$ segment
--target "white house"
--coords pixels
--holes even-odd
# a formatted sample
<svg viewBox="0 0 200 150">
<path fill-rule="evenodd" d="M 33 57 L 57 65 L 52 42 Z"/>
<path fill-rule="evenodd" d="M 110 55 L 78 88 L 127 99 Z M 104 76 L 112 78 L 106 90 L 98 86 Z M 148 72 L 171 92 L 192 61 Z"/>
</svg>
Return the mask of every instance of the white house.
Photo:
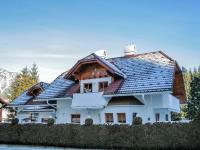
<svg viewBox="0 0 200 150">
<path fill-rule="evenodd" d="M 125 55 L 121 57 L 110 58 L 106 58 L 93 53 L 77 62 L 69 71 L 62 74 L 49 84 L 41 82 L 33 86 L 15 99 L 13 101 L 8 107 L 12 107 L 17 110 L 17 116 L 19 119 L 20 123 L 45 123 L 48 118 L 54 118 L 57 124 L 69 123 L 78 124 L 84 124 L 85 119 L 89 118 L 93 119 L 94 124 L 103 124 L 107 123 L 112 124 L 131 124 L 135 116 L 139 116 L 143 119 L 143 123 L 160 121 L 162 122 L 171 121 L 171 112 L 180 112 L 180 104 L 185 102 L 185 93 L 182 73 L 176 61 L 160 51 L 141 54 L 136 54 L 135 48 L 132 44 L 125 48 Z"/>
</svg>

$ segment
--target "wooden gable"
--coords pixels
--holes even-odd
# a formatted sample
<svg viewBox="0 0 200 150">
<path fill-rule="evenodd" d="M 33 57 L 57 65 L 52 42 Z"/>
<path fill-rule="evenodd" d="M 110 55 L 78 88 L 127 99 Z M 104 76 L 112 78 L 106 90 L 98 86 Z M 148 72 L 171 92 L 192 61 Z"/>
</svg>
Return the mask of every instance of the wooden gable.
<svg viewBox="0 0 200 150">
<path fill-rule="evenodd" d="M 177 63 L 175 63 L 175 71 L 174 75 L 173 90 L 173 95 L 176 96 L 179 100 L 180 98 L 180 103 L 182 104 L 186 103 L 186 98 L 187 100 L 186 95 L 185 88 L 184 84 L 183 75 L 181 70 Z"/>
<path fill-rule="evenodd" d="M 92 55 L 90 55 L 77 62 L 70 70 L 65 77 L 65 78 L 75 80 L 81 80 L 97 78 L 108 77 L 113 77 L 113 79 L 116 75 L 115 76 L 115 71 L 107 65 L 100 60 L 94 56 Z"/>
</svg>

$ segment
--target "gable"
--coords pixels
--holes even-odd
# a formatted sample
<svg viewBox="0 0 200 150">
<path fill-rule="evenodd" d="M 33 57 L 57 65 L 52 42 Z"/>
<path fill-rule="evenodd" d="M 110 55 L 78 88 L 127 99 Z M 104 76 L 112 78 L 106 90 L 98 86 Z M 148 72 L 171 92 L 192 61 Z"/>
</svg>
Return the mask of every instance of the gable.
<svg viewBox="0 0 200 150">
<path fill-rule="evenodd" d="M 102 58 L 101 58 L 95 54 L 92 54 L 78 61 L 70 70 L 65 77 L 65 78 L 70 79 L 78 80 L 94 78 L 104 77 L 111 76 L 115 76 L 113 75 L 119 76 L 124 78 L 125 76 L 125 74 L 121 71 L 114 65 L 106 60 Z"/>
<path fill-rule="evenodd" d="M 187 100 L 186 96 L 185 87 L 183 77 L 182 71 L 181 70 L 177 63 L 176 64 L 174 76 L 173 87 L 173 95 L 179 99 L 180 99 L 180 103 L 182 104 L 186 103 L 186 98 Z"/>
</svg>

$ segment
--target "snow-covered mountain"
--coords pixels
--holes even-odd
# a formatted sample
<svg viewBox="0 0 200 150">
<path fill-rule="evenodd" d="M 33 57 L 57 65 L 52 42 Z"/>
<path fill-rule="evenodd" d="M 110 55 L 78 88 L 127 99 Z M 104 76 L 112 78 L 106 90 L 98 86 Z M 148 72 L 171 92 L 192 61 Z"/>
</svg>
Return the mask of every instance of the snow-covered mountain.
<svg viewBox="0 0 200 150">
<path fill-rule="evenodd" d="M 16 75 L 16 73 L 14 72 L 10 72 L 4 69 L 0 68 L 0 95 L 4 94 L 5 91 L 6 93 L 6 91 L 14 79 Z"/>
</svg>

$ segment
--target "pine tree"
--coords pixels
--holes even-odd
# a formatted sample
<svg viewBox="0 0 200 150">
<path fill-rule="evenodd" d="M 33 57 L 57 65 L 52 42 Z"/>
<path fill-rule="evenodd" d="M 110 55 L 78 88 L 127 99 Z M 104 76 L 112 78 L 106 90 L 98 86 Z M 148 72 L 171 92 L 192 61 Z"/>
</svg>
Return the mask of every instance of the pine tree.
<svg viewBox="0 0 200 150">
<path fill-rule="evenodd" d="M 12 100 L 18 96 L 23 92 L 29 88 L 33 85 L 37 83 L 39 79 L 39 75 L 38 74 L 36 65 L 34 64 L 31 69 L 30 71 L 27 67 L 26 67 L 22 69 L 20 73 L 15 77 L 14 81 L 11 85 L 9 89 L 9 91 L 7 95 L 7 97 L 11 100 Z"/>
<path fill-rule="evenodd" d="M 190 85 L 192 80 L 192 72 L 190 68 L 189 72 L 186 68 L 182 67 L 183 76 L 185 88 L 187 99 L 189 98 L 190 89 L 191 89 Z"/>
<path fill-rule="evenodd" d="M 199 110 L 200 110 L 200 77 L 198 77 L 194 76 L 192 81 L 191 84 L 191 88 L 189 97 L 188 106 L 188 118 L 190 119 L 194 119 L 194 118 Z"/>
<path fill-rule="evenodd" d="M 31 70 L 30 71 L 30 72 L 33 82 L 38 82 L 39 80 L 38 69 L 36 64 L 34 63 L 32 66 Z"/>
</svg>

